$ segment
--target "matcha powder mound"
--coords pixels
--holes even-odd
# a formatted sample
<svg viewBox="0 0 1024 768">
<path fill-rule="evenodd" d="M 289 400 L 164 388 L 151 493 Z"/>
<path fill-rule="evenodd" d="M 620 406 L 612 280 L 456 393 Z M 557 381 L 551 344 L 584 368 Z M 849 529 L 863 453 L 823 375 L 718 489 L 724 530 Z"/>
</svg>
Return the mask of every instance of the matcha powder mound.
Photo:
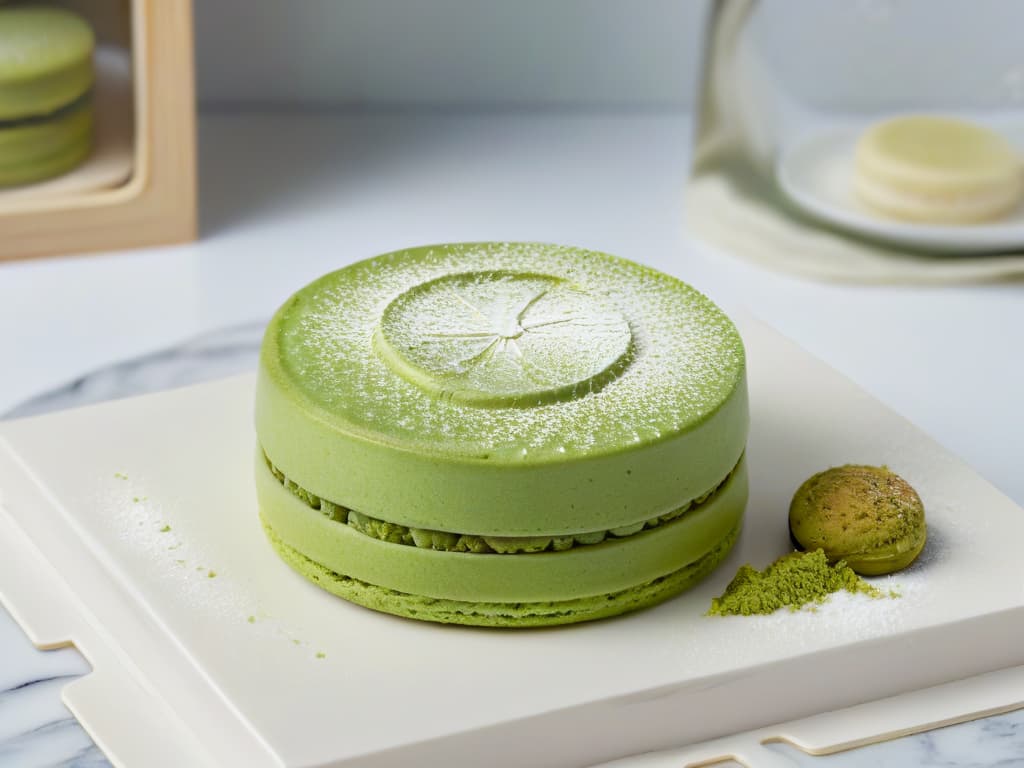
<svg viewBox="0 0 1024 768">
<path fill-rule="evenodd" d="M 783 607 L 795 611 L 809 604 L 822 604 L 833 593 L 843 590 L 853 593 L 861 593 L 873 598 L 883 597 L 885 593 L 863 580 L 841 560 L 833 566 L 829 564 L 823 551 L 819 549 L 812 552 L 796 552 L 781 557 L 763 571 L 759 571 L 748 565 L 741 567 L 722 595 L 713 599 L 708 615 L 743 615 L 770 614 Z"/>
</svg>

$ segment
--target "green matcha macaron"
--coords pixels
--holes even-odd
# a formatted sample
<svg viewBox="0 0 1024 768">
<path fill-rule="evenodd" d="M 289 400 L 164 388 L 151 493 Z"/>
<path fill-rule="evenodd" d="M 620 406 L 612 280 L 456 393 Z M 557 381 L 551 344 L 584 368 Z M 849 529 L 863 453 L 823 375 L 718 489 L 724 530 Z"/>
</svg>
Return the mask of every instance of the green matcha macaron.
<svg viewBox="0 0 1024 768">
<path fill-rule="evenodd" d="M 71 170 L 87 157 L 91 148 L 93 118 L 90 93 L 94 78 L 92 60 L 94 37 L 92 30 L 82 18 L 68 11 L 44 6 L 0 7 L 0 187 L 41 181 Z"/>
<path fill-rule="evenodd" d="M 793 497 L 789 512 L 789 522 L 792 538 L 799 547 L 806 550 L 822 549 L 831 563 L 843 560 L 857 573 L 870 576 L 888 574 L 909 566 L 922 551 L 926 540 L 925 508 L 916 491 L 901 477 L 887 468 L 861 465 L 845 465 L 820 472 L 804 482 Z"/>
<path fill-rule="evenodd" d="M 271 543 L 287 563 L 318 585 L 355 603 L 405 617 L 452 623 L 515 627 L 570 623 L 609 616 L 661 602 L 704 577 L 728 552 L 740 528 L 748 491 L 743 452 L 748 423 L 744 349 L 735 327 L 711 301 L 675 278 L 606 254 L 538 243 L 482 243 L 433 246 L 386 254 L 331 273 L 300 290 L 281 307 L 268 326 L 262 347 L 256 396 L 256 479 L 261 518 Z"/>
</svg>

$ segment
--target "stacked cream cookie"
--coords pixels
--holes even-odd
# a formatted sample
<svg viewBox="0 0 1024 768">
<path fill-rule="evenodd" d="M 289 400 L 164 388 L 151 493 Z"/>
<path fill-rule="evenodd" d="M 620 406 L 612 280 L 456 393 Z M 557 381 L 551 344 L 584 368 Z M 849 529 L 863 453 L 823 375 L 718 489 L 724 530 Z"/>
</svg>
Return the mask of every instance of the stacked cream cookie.
<svg viewBox="0 0 1024 768">
<path fill-rule="evenodd" d="M 875 212 L 897 219 L 934 224 L 968 224 L 998 219 L 1019 205 L 1024 195 L 1024 167 L 1020 156 L 1006 140 L 993 130 L 962 120 L 939 116 L 915 115 L 894 118 L 874 125 L 865 132 L 856 147 L 854 187 L 859 199 Z"/>
</svg>

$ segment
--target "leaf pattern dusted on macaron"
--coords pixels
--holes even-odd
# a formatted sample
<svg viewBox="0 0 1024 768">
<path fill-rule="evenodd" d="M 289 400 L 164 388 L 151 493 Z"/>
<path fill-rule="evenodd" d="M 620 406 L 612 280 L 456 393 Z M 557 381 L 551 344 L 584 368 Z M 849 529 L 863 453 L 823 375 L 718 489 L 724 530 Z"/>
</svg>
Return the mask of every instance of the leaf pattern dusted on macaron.
<svg viewBox="0 0 1024 768">
<path fill-rule="evenodd" d="M 390 364 L 406 378 L 447 398 L 483 405 L 529 405 L 574 397 L 602 388 L 628 363 L 633 340 L 629 324 L 608 298 L 583 291 L 564 279 L 539 274 L 498 271 L 458 274 L 425 283 L 398 297 L 385 311 L 380 330 L 381 345 Z"/>
</svg>

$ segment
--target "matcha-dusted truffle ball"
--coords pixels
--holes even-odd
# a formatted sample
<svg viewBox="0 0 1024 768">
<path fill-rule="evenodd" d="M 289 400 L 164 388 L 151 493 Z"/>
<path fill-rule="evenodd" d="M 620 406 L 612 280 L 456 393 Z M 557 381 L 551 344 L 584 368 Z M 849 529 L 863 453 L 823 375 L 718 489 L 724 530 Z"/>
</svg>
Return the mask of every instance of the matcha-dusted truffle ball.
<svg viewBox="0 0 1024 768">
<path fill-rule="evenodd" d="M 797 491 L 790 505 L 789 524 L 792 537 L 797 545 L 806 550 L 823 549 L 830 562 L 845 561 L 856 572 L 863 575 L 882 575 L 900 570 L 911 564 L 923 549 L 927 537 L 923 503 L 914 488 L 902 478 L 887 468 L 861 465 L 846 465 L 829 469 L 810 477 Z"/>
</svg>

